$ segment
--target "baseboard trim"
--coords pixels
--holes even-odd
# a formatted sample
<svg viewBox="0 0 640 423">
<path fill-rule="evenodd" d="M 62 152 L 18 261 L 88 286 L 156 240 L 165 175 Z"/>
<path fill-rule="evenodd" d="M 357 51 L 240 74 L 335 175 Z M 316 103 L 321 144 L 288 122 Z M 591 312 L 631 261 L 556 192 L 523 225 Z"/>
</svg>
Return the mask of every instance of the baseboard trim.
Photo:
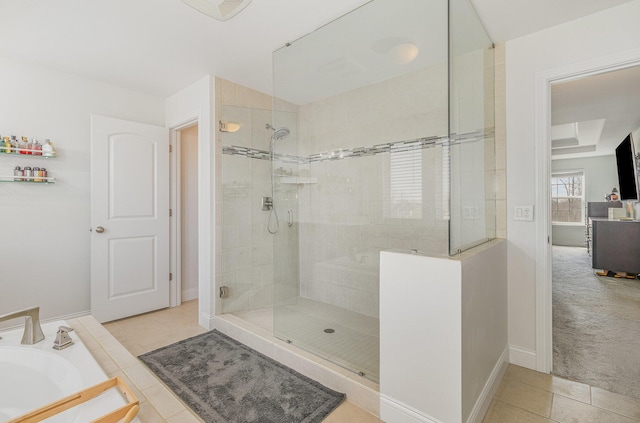
<svg viewBox="0 0 640 423">
<path fill-rule="evenodd" d="M 185 290 L 181 292 L 182 302 L 184 302 L 194 300 L 198 298 L 199 296 L 199 290 L 197 287 L 191 289 Z"/>
<path fill-rule="evenodd" d="M 441 421 L 429 416 L 425 415 L 421 412 L 410 406 L 387 396 L 380 394 L 380 418 L 385 421 L 396 423 L 442 423 Z"/>
<path fill-rule="evenodd" d="M 498 359 L 476 402 L 467 420 L 467 423 L 481 423 L 501 382 L 508 367 L 510 351 L 508 346 L 506 346 Z"/>
<path fill-rule="evenodd" d="M 199 325 L 203 327 L 208 330 L 212 330 L 215 329 L 215 316 L 212 316 L 206 313 L 201 312 L 199 315 L 198 320 Z"/>
<path fill-rule="evenodd" d="M 511 345 L 509 347 L 509 358 L 510 363 L 527 368 L 531 369 L 536 370 L 537 360 L 537 356 L 536 351 L 531 350 Z"/>
</svg>

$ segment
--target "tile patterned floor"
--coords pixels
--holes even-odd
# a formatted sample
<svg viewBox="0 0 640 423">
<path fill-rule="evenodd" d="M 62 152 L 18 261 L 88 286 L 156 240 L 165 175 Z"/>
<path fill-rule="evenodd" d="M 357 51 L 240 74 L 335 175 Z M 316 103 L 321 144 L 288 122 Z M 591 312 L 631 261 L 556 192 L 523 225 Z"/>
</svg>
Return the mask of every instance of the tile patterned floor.
<svg viewBox="0 0 640 423">
<path fill-rule="evenodd" d="M 298 297 L 295 303 L 279 307 L 275 311 L 276 336 L 282 340 L 290 339 L 298 346 L 302 348 L 356 373 L 362 372 L 367 378 L 377 383 L 379 379 L 379 319 L 354 312 L 328 304 L 304 298 Z M 274 333 L 274 308 L 268 308 L 233 314 Z M 335 329 L 333 333 L 324 333 L 327 328 Z"/>
<path fill-rule="evenodd" d="M 136 356 L 196 335 L 207 331 L 198 325 L 197 318 L 197 300 L 183 303 L 180 307 L 162 310 L 105 324 L 105 328 L 128 350 Z M 383 423 L 379 419 L 362 409 L 346 401 L 324 420 L 325 423 Z"/>
<path fill-rule="evenodd" d="M 511 364 L 482 423 L 634 423 L 640 422 L 640 400 L 627 397 L 584 384 L 540 373 Z"/>
<path fill-rule="evenodd" d="M 587 385 L 540 373 L 514 365 L 510 365 L 482 423 L 640 423 L 640 400 L 627 397 Z M 172 309 L 167 309 L 106 324 L 105 326 L 119 342 L 135 355 L 141 354 L 195 335 L 206 331 L 197 324 L 197 301 L 192 301 Z M 324 423 L 381 423 L 382 421 L 347 401 L 326 418 Z"/>
</svg>

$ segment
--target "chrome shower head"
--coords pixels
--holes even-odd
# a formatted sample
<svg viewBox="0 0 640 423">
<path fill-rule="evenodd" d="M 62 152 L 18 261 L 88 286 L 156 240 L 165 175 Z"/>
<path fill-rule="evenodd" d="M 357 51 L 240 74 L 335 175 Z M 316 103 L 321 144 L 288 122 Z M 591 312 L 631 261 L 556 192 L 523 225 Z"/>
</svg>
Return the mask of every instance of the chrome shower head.
<svg viewBox="0 0 640 423">
<path fill-rule="evenodd" d="M 279 128 L 275 128 L 269 124 L 266 124 L 265 127 L 267 129 L 271 129 L 273 132 L 272 136 L 272 140 L 280 140 L 286 137 L 290 134 L 290 130 L 288 128 L 284 127 Z"/>
</svg>

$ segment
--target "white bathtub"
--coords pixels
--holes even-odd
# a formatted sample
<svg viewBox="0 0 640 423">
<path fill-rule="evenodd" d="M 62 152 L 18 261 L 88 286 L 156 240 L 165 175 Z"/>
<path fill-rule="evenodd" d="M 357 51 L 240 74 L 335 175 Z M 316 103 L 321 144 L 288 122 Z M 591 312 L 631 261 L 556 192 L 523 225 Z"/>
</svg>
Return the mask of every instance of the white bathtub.
<svg viewBox="0 0 640 423">
<path fill-rule="evenodd" d="M 72 331 L 71 336 L 76 344 L 59 352 L 52 348 L 58 326 L 69 326 L 65 321 L 57 321 L 41 325 L 46 339 L 33 346 L 20 345 L 23 329 L 1 332 L 0 349 L 0 422 L 6 421 L 109 378 L 102 370 L 80 339 Z M 114 409 L 124 405 L 125 401 L 116 390 L 111 389 L 100 397 L 48 419 L 46 423 L 85 423 L 105 414 Z"/>
</svg>

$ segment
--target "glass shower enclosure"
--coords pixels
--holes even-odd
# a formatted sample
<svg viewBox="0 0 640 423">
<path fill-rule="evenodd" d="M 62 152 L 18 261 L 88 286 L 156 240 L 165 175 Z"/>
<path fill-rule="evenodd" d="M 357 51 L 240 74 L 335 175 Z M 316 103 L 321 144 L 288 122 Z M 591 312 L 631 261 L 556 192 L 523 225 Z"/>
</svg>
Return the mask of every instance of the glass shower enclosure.
<svg viewBox="0 0 640 423">
<path fill-rule="evenodd" d="M 264 259 L 264 266 L 254 261 L 252 273 L 234 280 L 234 293 L 223 301 L 224 312 L 259 312 L 271 317 L 273 335 L 376 382 L 379 378 L 379 256 L 384 249 L 447 257 L 495 237 L 495 208 L 493 150 L 493 49 L 488 37 L 468 0 L 374 0 L 278 50 L 273 53 L 274 85 L 272 112 L 224 106 L 223 115 L 233 121 L 245 120 L 254 130 L 253 148 L 263 160 L 247 161 L 238 150 L 230 151 L 234 135 L 225 133 L 223 167 L 225 181 L 224 216 L 233 221 L 239 211 L 238 201 L 252 208 L 251 234 L 254 244 L 250 261 Z M 272 210 L 262 211 L 263 197 L 272 197 Z M 236 225 L 237 234 L 248 232 Z M 263 128 L 268 117 L 270 128 Z"/>
</svg>

